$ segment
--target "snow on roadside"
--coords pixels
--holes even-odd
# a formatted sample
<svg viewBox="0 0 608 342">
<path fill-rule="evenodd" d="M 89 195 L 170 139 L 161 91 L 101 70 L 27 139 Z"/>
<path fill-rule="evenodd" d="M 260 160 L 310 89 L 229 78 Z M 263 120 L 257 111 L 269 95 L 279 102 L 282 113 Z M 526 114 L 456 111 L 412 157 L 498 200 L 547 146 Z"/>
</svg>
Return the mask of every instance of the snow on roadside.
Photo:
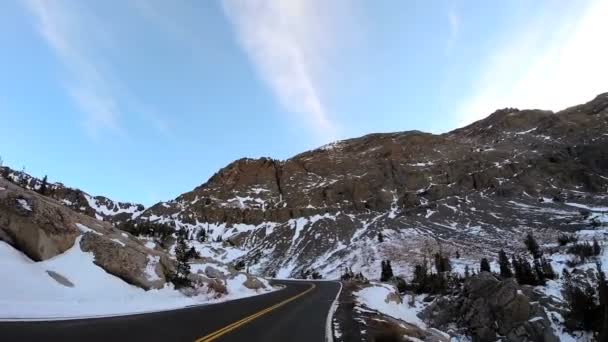
<svg viewBox="0 0 608 342">
<path fill-rule="evenodd" d="M 0 241 L 0 279 L 5 279 L 0 284 L 0 320 L 49 319 L 117 315 L 168 310 L 193 305 L 207 304 L 245 297 L 272 291 L 271 287 L 266 280 L 262 280 L 269 290 L 255 291 L 242 286 L 247 277 L 242 274 L 227 282 L 228 295 L 214 299 L 216 293 L 187 297 L 168 284 L 164 289 L 147 291 L 127 283 L 105 271 L 93 263 L 94 257 L 92 253 L 84 252 L 80 249 L 80 237 L 78 237 L 73 247 L 58 256 L 39 262 L 34 262 L 22 253 L 4 242 Z M 155 276 L 156 258 L 152 257 L 145 271 L 150 280 Z M 74 287 L 62 285 L 46 272 L 52 271 L 67 279 Z M 81 231 L 93 231 L 83 225 L 79 225 Z"/>
<path fill-rule="evenodd" d="M 410 307 L 408 303 L 395 303 L 397 302 L 387 300 L 389 294 L 397 292 L 393 286 L 385 284 L 374 283 L 372 286 L 364 288 L 354 293 L 360 303 L 371 309 L 376 310 L 382 313 L 397 319 L 400 319 L 408 323 L 416 325 L 421 328 L 426 328 L 426 324 L 416 315 L 424 309 L 424 305 L 421 299 L 416 300 L 414 306 Z"/>
</svg>

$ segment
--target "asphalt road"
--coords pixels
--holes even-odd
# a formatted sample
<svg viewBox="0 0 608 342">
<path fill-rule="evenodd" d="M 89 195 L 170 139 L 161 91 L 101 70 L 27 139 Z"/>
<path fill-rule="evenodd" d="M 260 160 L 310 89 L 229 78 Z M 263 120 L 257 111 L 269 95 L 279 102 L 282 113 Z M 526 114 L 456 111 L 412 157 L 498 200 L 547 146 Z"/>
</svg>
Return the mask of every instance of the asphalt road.
<svg viewBox="0 0 608 342">
<path fill-rule="evenodd" d="M 331 305 L 339 290 L 341 284 L 333 282 L 274 281 L 276 283 L 286 285 L 285 289 L 262 295 L 221 303 L 162 312 L 117 317 L 59 321 L 29 322 L 0 322 L 0 341 L 52 341 L 77 342 L 142 341 L 177 341 L 199 342 L 222 341 L 228 342 L 245 341 L 275 341 L 304 342 L 325 341 L 326 318 Z"/>
</svg>

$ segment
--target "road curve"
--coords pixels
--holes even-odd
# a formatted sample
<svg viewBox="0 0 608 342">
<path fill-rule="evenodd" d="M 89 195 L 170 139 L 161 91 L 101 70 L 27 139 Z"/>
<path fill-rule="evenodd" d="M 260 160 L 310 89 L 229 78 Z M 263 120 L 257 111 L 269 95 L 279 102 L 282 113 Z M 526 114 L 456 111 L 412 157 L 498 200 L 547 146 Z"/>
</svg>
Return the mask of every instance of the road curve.
<svg viewBox="0 0 608 342">
<path fill-rule="evenodd" d="M 336 282 L 286 281 L 276 281 L 272 283 L 286 285 L 285 289 L 267 294 L 221 303 L 154 313 L 115 317 L 63 321 L 29 322 L 0 322 L 0 340 L 7 342 L 18 341 L 56 341 L 73 342 L 143 341 L 226 342 L 249 341 L 288 341 L 292 342 L 325 341 L 326 316 L 340 288 L 340 284 Z"/>
</svg>

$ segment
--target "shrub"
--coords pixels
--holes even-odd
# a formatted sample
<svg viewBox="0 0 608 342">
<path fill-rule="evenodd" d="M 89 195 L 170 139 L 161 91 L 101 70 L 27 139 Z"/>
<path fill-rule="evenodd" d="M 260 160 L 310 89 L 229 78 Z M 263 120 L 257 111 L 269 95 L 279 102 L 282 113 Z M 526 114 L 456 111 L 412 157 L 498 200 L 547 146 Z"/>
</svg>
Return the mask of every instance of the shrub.
<svg viewBox="0 0 608 342">
<path fill-rule="evenodd" d="M 557 238 L 557 241 L 560 246 L 564 246 L 570 243 L 576 243 L 578 239 L 577 239 L 576 235 L 563 233 L 564 234 L 559 234 Z"/>
</svg>

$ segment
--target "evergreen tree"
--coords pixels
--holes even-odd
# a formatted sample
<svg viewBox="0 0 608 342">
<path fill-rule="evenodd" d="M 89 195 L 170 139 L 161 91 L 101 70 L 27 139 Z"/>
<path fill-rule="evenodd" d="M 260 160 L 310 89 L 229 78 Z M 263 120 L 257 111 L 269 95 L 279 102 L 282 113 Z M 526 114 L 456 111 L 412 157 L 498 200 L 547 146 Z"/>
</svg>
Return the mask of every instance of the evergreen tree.
<svg viewBox="0 0 608 342">
<path fill-rule="evenodd" d="M 178 236 L 175 249 L 175 253 L 177 262 L 175 274 L 172 275 L 172 281 L 177 288 L 192 286 L 188 277 L 190 274 L 190 266 L 188 262 L 188 247 L 185 238 L 185 232 L 183 228 L 178 232 Z"/>
<path fill-rule="evenodd" d="M 514 275 L 518 282 L 520 282 L 520 279 L 522 279 L 522 269 L 520 264 L 519 263 L 517 258 L 513 254 L 511 261 L 511 263 L 513 267 Z"/>
<path fill-rule="evenodd" d="M 207 235 L 205 229 L 199 229 L 199 230 L 197 234 L 197 240 L 200 242 L 205 242 L 207 237 Z"/>
<path fill-rule="evenodd" d="M 524 241 L 524 242 L 530 253 L 534 259 L 540 258 L 542 256 L 542 252 L 540 249 L 540 247 L 531 233 L 528 233 Z"/>
<path fill-rule="evenodd" d="M 465 278 L 469 278 L 470 277 L 470 273 L 469 266 L 467 265 L 465 265 L 464 276 Z"/>
<path fill-rule="evenodd" d="M 439 273 L 450 272 L 451 270 L 451 264 L 449 259 L 447 256 L 443 256 L 442 253 L 437 253 L 434 255 L 435 265 L 436 271 Z"/>
<path fill-rule="evenodd" d="M 557 275 L 553 269 L 551 264 L 546 258 L 542 257 L 540 260 L 543 273 L 544 273 L 545 278 L 549 279 L 553 279 L 552 280 L 557 278 Z"/>
<path fill-rule="evenodd" d="M 382 232 L 379 232 L 377 236 L 378 242 L 381 243 L 385 240 L 384 239 Z"/>
<path fill-rule="evenodd" d="M 385 262 L 384 259 L 381 263 L 381 276 L 380 280 L 384 282 L 389 280 L 393 278 L 393 273 L 391 265 L 390 260 L 386 260 Z"/>
<path fill-rule="evenodd" d="M 599 332 L 598 341 L 604 342 L 608 342 L 608 285 L 605 274 L 602 269 L 602 264 L 597 261 L 596 266 L 598 274 L 597 277 L 598 281 L 597 290 L 599 298 L 599 306 L 601 310 L 600 314 L 601 316 L 599 320 L 601 328 Z"/>
<path fill-rule="evenodd" d="M 593 242 L 593 254 L 596 256 L 601 254 L 601 248 L 597 240 L 594 237 Z"/>
<path fill-rule="evenodd" d="M 458 259 L 460 259 L 460 254 L 458 250 L 457 250 L 455 254 L 455 258 Z"/>
<path fill-rule="evenodd" d="M 40 194 L 45 195 L 46 195 L 47 191 L 48 182 L 46 174 L 43 178 L 42 183 L 38 191 Z"/>
<path fill-rule="evenodd" d="M 533 285 L 545 285 L 546 283 L 546 278 L 541 265 L 540 261 L 539 260 L 541 259 L 534 259 L 533 263 L 534 265 L 534 271 L 536 275 L 536 278 Z"/>
<path fill-rule="evenodd" d="M 490 264 L 489 263 L 487 259 L 488 258 L 482 258 L 480 264 L 480 272 L 486 271 L 487 272 L 491 272 Z"/>
<path fill-rule="evenodd" d="M 192 246 L 187 252 L 187 259 L 189 260 L 199 258 L 201 257 L 197 250 Z"/>
<path fill-rule="evenodd" d="M 386 263 L 388 279 L 390 280 L 391 279 L 394 277 L 392 268 L 390 260 L 387 260 Z"/>
<path fill-rule="evenodd" d="M 515 274 L 517 280 L 519 284 L 524 285 L 524 284 L 529 285 L 538 285 L 538 280 L 536 275 L 533 269 L 528 260 L 520 256 L 517 259 L 516 264 L 517 266 Z M 515 266 L 515 261 L 514 264 Z"/>
<path fill-rule="evenodd" d="M 511 269 L 511 265 L 507 256 L 505 252 L 501 249 L 499 252 L 498 256 L 500 269 L 500 277 L 504 279 L 513 277 L 513 273 Z"/>
</svg>

